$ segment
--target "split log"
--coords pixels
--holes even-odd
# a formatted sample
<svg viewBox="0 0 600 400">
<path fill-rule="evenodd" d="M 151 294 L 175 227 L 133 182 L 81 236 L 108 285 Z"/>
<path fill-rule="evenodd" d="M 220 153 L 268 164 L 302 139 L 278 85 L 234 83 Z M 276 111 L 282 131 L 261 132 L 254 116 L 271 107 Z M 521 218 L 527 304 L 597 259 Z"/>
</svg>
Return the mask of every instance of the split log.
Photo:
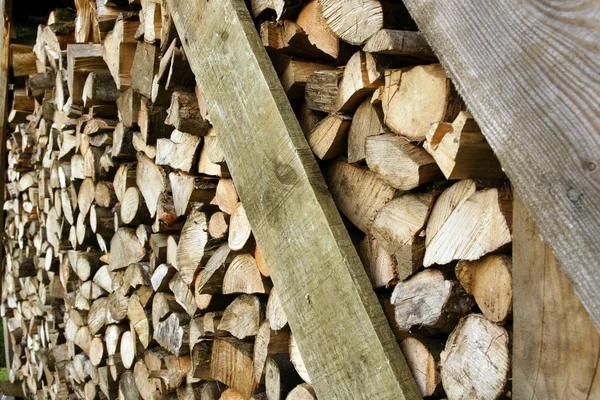
<svg viewBox="0 0 600 400">
<path fill-rule="evenodd" d="M 183 355 L 189 353 L 189 318 L 186 314 L 180 313 L 173 313 L 166 319 L 158 323 L 154 333 L 154 338 L 159 344 L 170 352 L 175 355 Z"/>
<path fill-rule="evenodd" d="M 305 89 L 305 94 L 306 106 L 311 110 L 320 111 L 328 113 L 332 113 L 336 111 L 336 105 L 338 94 L 338 86 L 342 75 L 342 71 L 334 70 L 324 70 L 322 71 L 315 71 L 308 77 Z"/>
<path fill-rule="evenodd" d="M 250 238 L 252 234 L 252 231 L 243 206 L 240 201 L 235 207 L 231 216 L 228 240 L 229 247 L 234 251 L 243 249 Z"/>
<path fill-rule="evenodd" d="M 408 141 L 404 138 L 391 134 L 373 136 L 366 138 L 365 154 L 366 160 L 369 167 L 382 181 L 395 188 L 403 191 L 407 191 L 434 180 L 442 176 L 438 167 L 433 158 L 421 147 Z"/>
<path fill-rule="evenodd" d="M 440 354 L 444 347 L 444 343 L 433 339 L 425 339 L 407 338 L 401 342 L 400 346 L 412 374 L 423 397 L 443 397 L 444 393 L 441 382 L 440 367 Z"/>
<path fill-rule="evenodd" d="M 344 215 L 358 228 L 364 232 L 368 232 L 375 216 L 384 205 L 392 199 L 396 191 L 382 181 L 372 172 L 368 169 L 364 167 L 349 164 L 341 160 L 335 160 L 326 167 L 324 174 L 333 198 L 337 206 Z"/>
<path fill-rule="evenodd" d="M 290 335 L 289 349 L 290 359 L 291 362 L 299 375 L 305 382 L 310 384 L 311 380 L 306 369 L 306 367 L 299 350 L 293 335 Z"/>
<path fill-rule="evenodd" d="M 363 100 L 374 92 L 380 86 L 384 84 L 384 80 L 378 60 L 374 55 L 360 51 L 354 54 L 349 60 L 346 66 L 341 80 L 339 86 L 336 104 L 336 110 L 340 112 L 348 112 L 356 110 Z"/>
<path fill-rule="evenodd" d="M 217 182 L 213 179 L 193 176 L 182 172 L 171 172 L 169 178 L 173 195 L 173 202 L 177 216 L 189 214 L 196 203 L 209 204 L 215 196 L 217 186 Z M 237 196 L 236 201 L 237 204 Z"/>
<path fill-rule="evenodd" d="M 400 273 L 395 256 L 386 250 L 376 239 L 371 236 L 367 235 L 360 244 L 358 249 L 358 253 L 374 288 L 376 289 L 390 286 L 395 283 L 399 278 Z"/>
<path fill-rule="evenodd" d="M 127 228 L 119 228 L 111 240 L 111 245 L 110 270 L 113 271 L 125 268 L 130 264 L 142 261 L 146 255 L 146 250 L 141 246 L 133 229 Z"/>
<path fill-rule="evenodd" d="M 265 320 L 261 325 L 256 336 L 253 355 L 254 365 L 254 377 L 256 382 L 262 382 L 263 380 L 267 358 L 279 354 L 288 353 L 289 339 L 289 331 L 273 331 L 268 320 Z"/>
<path fill-rule="evenodd" d="M 418 66 L 408 70 L 386 70 L 385 75 L 385 85 L 382 96 L 382 105 L 385 117 L 385 124 L 394 132 L 404 136 L 413 141 L 424 141 L 432 123 L 452 121 L 464 107 L 463 103 L 455 92 L 450 81 L 442 67 L 438 64 L 431 65 Z"/>
<path fill-rule="evenodd" d="M 207 220 L 206 215 L 197 208 L 190 213 L 182 230 L 177 251 L 177 267 L 184 283 L 188 285 L 192 283 L 200 265 L 207 258 L 207 245 L 209 245 L 209 240 L 207 230 Z"/>
<path fill-rule="evenodd" d="M 282 399 L 298 384 L 302 382 L 302 380 L 295 371 L 294 367 L 289 359 L 289 354 L 279 354 L 267 359 L 265 371 L 265 386 L 268 399 Z"/>
<path fill-rule="evenodd" d="M 138 188 L 134 186 L 127 189 L 122 199 L 121 204 L 120 216 L 123 223 L 129 225 L 137 225 L 151 222 L 151 218 L 148 210 L 144 203 L 144 200 L 142 194 Z"/>
<path fill-rule="evenodd" d="M 167 186 L 166 174 L 163 169 L 155 164 L 152 160 L 142 153 L 137 154 L 138 165 L 136 171 L 136 183 L 143 196 L 151 217 L 153 217 L 156 213 L 159 195 L 164 191 Z"/>
<path fill-rule="evenodd" d="M 159 56 L 157 47 L 151 44 L 140 42 L 137 45 L 131 69 L 131 88 L 147 98 L 152 98 L 152 83 L 154 75 L 158 72 L 159 63 L 158 56 Z"/>
<path fill-rule="evenodd" d="M 167 165 L 173 168 L 186 172 L 190 172 L 200 143 L 200 138 L 178 130 L 172 132 L 170 139 L 158 139 L 156 149 L 156 164 L 163 165 Z"/>
<path fill-rule="evenodd" d="M 254 379 L 253 362 L 251 356 L 251 351 L 246 344 L 232 340 L 215 340 L 213 346 L 211 358 L 211 375 L 214 379 L 222 382 L 236 389 L 245 398 L 249 398 L 256 388 L 257 384 Z"/>
<path fill-rule="evenodd" d="M 210 237 L 217 240 L 225 238 L 227 236 L 229 227 L 229 217 L 223 212 L 219 211 L 211 215 L 208 226 L 208 230 Z"/>
<path fill-rule="evenodd" d="M 307 139 L 308 143 L 316 157 L 322 160 L 327 160 L 332 159 L 340 155 L 344 154 L 347 148 L 347 132 L 350 125 L 350 118 L 342 115 L 330 115 L 319 122 L 315 127 L 308 135 Z"/>
<path fill-rule="evenodd" d="M 118 89 L 125 90 L 131 85 L 131 71 L 136 50 L 136 46 L 135 33 L 139 26 L 139 21 L 131 19 L 127 19 L 119 18 L 115 23 L 113 30 L 106 35 L 104 42 L 104 50 L 103 57 L 113 77 Z"/>
<path fill-rule="evenodd" d="M 432 217 L 436 216 L 432 225 L 442 222 L 434 228 L 429 229 L 429 222 L 427 229 L 427 240 L 424 264 L 427 268 L 435 263 L 441 265 L 457 259 L 468 260 L 476 260 L 510 242 L 511 238 L 510 228 L 512 211 L 512 201 L 508 192 L 497 189 L 489 189 L 476 192 L 458 202 L 453 209 L 448 208 L 448 204 L 454 203 L 453 195 L 456 191 L 450 188 L 441 195 L 432 211 Z"/>
<path fill-rule="evenodd" d="M 397 56 L 400 56 L 408 61 L 416 60 L 427 61 L 435 61 L 436 58 L 432 50 L 421 32 L 416 31 L 400 30 L 382 29 L 376 33 L 367 41 L 363 47 L 363 51 L 371 53 L 385 54 Z"/>
<path fill-rule="evenodd" d="M 224 275 L 222 289 L 223 294 L 245 293 L 247 294 L 260 293 L 264 294 L 269 292 L 271 287 L 270 281 L 262 276 L 259 271 L 255 260 L 250 254 L 241 254 L 234 258 Z"/>
<path fill-rule="evenodd" d="M 351 1 L 341 4 L 332 0 L 320 0 L 324 16 L 328 24 L 335 33 L 343 40 L 353 45 L 361 45 L 381 29 L 388 28 L 416 30 L 416 26 L 404 4 L 373 0 L 367 1 Z"/>
<path fill-rule="evenodd" d="M 83 100 L 83 91 L 87 75 L 91 72 L 105 72 L 108 68 L 103 59 L 103 46 L 98 44 L 72 44 L 67 47 L 67 62 L 68 86 L 73 104 L 81 104 Z"/>
<path fill-rule="evenodd" d="M 367 138 L 371 136 L 376 136 L 385 133 L 386 129 L 383 123 L 383 113 L 381 106 L 373 104 L 372 99 L 368 98 L 363 101 L 354 114 L 348 133 L 348 161 L 351 163 L 361 163 L 365 161 L 366 155 L 365 151 Z"/>
<path fill-rule="evenodd" d="M 295 104 L 303 100 L 305 95 L 304 90 L 309 76 L 315 71 L 322 70 L 333 69 L 333 68 L 325 64 L 295 60 L 291 60 L 286 67 L 280 77 L 283 88 L 292 104 Z"/>
<path fill-rule="evenodd" d="M 140 0 L 141 6 L 142 8 L 140 12 L 140 21 L 143 26 L 139 26 L 143 31 L 144 41 L 152 44 L 161 39 L 162 35 L 162 14 L 161 3 L 151 0 Z"/>
<path fill-rule="evenodd" d="M 221 211 L 230 215 L 234 212 L 239 200 L 238 194 L 233 182 L 231 179 L 220 179 L 217 186 L 215 195 L 213 199 L 210 204 L 218 206 Z"/>
<path fill-rule="evenodd" d="M 501 179 L 506 177 L 499 162 L 470 113 L 464 111 L 459 113 L 453 124 L 441 122 L 432 125 L 426 136 L 427 140 L 423 146 L 433 157 L 448 180 L 473 178 L 478 179 Z"/>
<path fill-rule="evenodd" d="M 511 262 L 509 258 L 499 255 L 490 255 L 476 261 L 459 261 L 456 266 L 456 275 L 466 292 L 473 295 L 478 306 L 486 318 L 493 322 L 500 323 L 504 322 L 510 314 L 512 310 L 512 283 Z"/>
<path fill-rule="evenodd" d="M 107 71 L 103 72 L 91 72 L 86 79 L 83 90 L 82 98 L 84 106 L 89 107 L 96 104 L 101 104 L 107 102 L 115 102 L 119 97 L 121 93 L 117 88 L 114 80 L 110 72 Z"/>
<path fill-rule="evenodd" d="M 272 330 L 277 331 L 281 331 L 287 324 L 287 318 L 283 309 L 280 301 L 279 296 L 275 288 L 273 288 L 270 293 L 267 304 L 266 313 L 266 317 L 270 324 Z"/>
<path fill-rule="evenodd" d="M 263 318 L 263 312 L 261 309 L 261 303 L 258 297 L 244 294 L 236 298 L 226 309 L 222 317 L 218 327 L 219 330 L 230 332 L 235 337 L 239 339 L 243 339 L 249 336 L 255 336 L 258 332 L 258 330 Z"/>
<path fill-rule="evenodd" d="M 510 361 L 509 338 L 508 332 L 503 328 L 485 319 L 481 314 L 471 314 L 461 320 L 449 337 L 445 349 L 441 354 L 441 362 L 442 366 L 441 375 L 444 389 L 449 399 L 462 399 L 466 398 L 479 399 L 499 399 L 503 393 L 509 380 Z"/>
<path fill-rule="evenodd" d="M 118 113 L 120 122 L 122 122 L 125 127 L 130 128 L 133 124 L 138 122 L 139 115 L 141 102 L 141 96 L 136 92 L 130 88 L 125 90 L 117 100 Z"/>
<path fill-rule="evenodd" d="M 398 279 L 404 280 L 422 267 L 422 262 L 424 254 L 424 239 L 421 235 L 433 204 L 434 196 L 430 194 L 422 193 L 418 194 L 408 194 L 390 201 L 378 212 L 370 229 L 370 233 L 386 251 L 394 257 Z"/>
<path fill-rule="evenodd" d="M 165 123 L 171 125 L 176 129 L 191 135 L 199 136 L 203 136 L 207 134 L 209 129 L 209 124 L 203 117 L 200 111 L 197 99 L 194 93 L 175 91 L 172 96 L 167 118 Z"/>
<path fill-rule="evenodd" d="M 297 386 L 290 392 L 286 398 L 286 400 L 317 400 L 316 394 L 311 384 L 304 383 Z"/>
<path fill-rule="evenodd" d="M 394 308 L 393 318 L 397 327 L 403 331 L 409 331 L 417 326 L 445 332 L 452 330 L 460 318 L 472 308 L 474 304 L 472 297 L 467 295 L 458 282 L 452 279 L 446 279 L 443 273 L 438 270 L 430 269 L 419 273 L 408 280 L 397 284 L 391 298 L 391 303 Z"/>
</svg>

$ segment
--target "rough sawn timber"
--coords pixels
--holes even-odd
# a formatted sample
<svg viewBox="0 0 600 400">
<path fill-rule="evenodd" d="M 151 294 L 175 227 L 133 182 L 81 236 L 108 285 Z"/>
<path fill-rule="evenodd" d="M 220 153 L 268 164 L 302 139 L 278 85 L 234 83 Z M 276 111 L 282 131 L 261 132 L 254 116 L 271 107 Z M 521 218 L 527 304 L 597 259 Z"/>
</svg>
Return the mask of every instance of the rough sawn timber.
<svg viewBox="0 0 600 400">
<path fill-rule="evenodd" d="M 387 322 L 366 274 L 275 72 L 242 0 L 206 1 L 167 0 L 173 19 L 201 92 L 206 100 L 215 130 L 221 132 L 220 141 L 230 170 L 262 254 L 281 297 L 281 301 L 318 396 L 327 399 L 416 399 L 421 397 Z"/>
<path fill-rule="evenodd" d="M 600 114 L 593 99 L 600 98 L 600 3 L 592 0 L 552 2 L 522 1 L 517 8 L 511 1 L 499 1 L 492 8 L 477 0 L 405 0 L 407 7 L 481 127 L 483 132 L 530 213 L 539 226 L 541 234 L 551 249 L 596 326 L 600 329 L 600 277 L 597 261 L 600 247 Z"/>
</svg>

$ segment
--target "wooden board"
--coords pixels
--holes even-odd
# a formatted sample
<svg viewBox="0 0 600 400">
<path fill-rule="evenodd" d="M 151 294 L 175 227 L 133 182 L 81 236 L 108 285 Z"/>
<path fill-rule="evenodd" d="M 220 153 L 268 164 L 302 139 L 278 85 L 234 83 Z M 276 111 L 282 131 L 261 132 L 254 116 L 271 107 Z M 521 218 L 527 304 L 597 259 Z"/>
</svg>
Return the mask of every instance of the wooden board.
<svg viewBox="0 0 600 400">
<path fill-rule="evenodd" d="M 600 397 L 600 376 L 596 373 L 600 359 L 600 336 L 549 248 L 541 239 L 536 224 L 528 214 L 522 202 L 515 195 L 514 210 L 513 271 L 514 293 L 514 331 L 512 385 L 513 399 L 594 399 Z"/>
<path fill-rule="evenodd" d="M 243 0 L 203 1 L 169 0 L 168 5 L 201 92 L 209 107 L 209 113 L 230 170 L 262 254 L 267 265 L 319 398 L 328 399 L 414 399 L 421 398 L 331 196 L 255 28 Z"/>
<path fill-rule="evenodd" d="M 6 131 L 8 115 L 8 80 L 10 52 L 10 18 L 9 11 L 12 4 L 12 0 L 0 0 L 0 8 L 3 20 L 0 23 L 0 52 L 1 56 L 0 65 L 0 161 L 0 189 L 1 204 L 4 205 L 5 199 L 5 172 L 7 156 L 6 155 Z M 7 338 L 6 318 L 3 317 L 5 354 L 7 367 L 11 365 L 12 357 L 12 348 Z M 0 212 L 0 226 L 4 227 L 4 212 Z M 4 246 L 0 246 L 0 260 L 4 260 Z M 3 274 L 4 261 L 0 269 Z M 5 234 L 3 229 L 3 235 Z"/>
<path fill-rule="evenodd" d="M 600 9 L 600 3 L 591 0 L 542 3 L 531 0 L 520 2 L 517 8 L 510 2 L 499 2 L 492 7 L 478 0 L 405 0 L 407 7 L 460 92 L 511 180 L 541 231 L 596 326 L 600 328 L 600 276 L 597 272 L 600 247 L 600 115 L 595 99 L 600 97 Z"/>
</svg>

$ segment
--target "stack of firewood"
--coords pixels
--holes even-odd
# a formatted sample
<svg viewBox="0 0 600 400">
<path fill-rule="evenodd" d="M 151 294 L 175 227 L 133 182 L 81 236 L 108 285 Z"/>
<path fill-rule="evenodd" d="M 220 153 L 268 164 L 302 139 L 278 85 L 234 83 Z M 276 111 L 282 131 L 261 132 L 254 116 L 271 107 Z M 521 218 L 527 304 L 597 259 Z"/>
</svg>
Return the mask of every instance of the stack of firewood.
<svg viewBox="0 0 600 400">
<path fill-rule="evenodd" d="M 165 1 L 149 0 L 122 2 L 76 0 L 77 14 L 58 9 L 50 15 L 48 26 L 40 26 L 35 47 L 13 46 L 12 66 L 16 84 L 9 121 L 13 132 L 7 140 L 5 273 L 0 312 L 7 320 L 13 355 L 9 378 L 21 382 L 31 398 L 77 398 L 312 399 L 317 398 L 274 287 L 229 172 L 206 106 L 179 40 Z M 424 39 L 401 6 L 387 8 L 375 0 L 347 10 L 328 0 L 302 2 L 251 0 L 249 11 L 312 149 L 321 166 L 334 199 L 343 216 L 423 396 L 434 397 L 496 399 L 508 393 L 509 365 L 508 331 L 512 299 L 510 263 L 511 195 L 500 165 Z M 373 11 L 375 5 L 381 8 L 370 31 L 352 29 L 352 19 Z"/>
</svg>

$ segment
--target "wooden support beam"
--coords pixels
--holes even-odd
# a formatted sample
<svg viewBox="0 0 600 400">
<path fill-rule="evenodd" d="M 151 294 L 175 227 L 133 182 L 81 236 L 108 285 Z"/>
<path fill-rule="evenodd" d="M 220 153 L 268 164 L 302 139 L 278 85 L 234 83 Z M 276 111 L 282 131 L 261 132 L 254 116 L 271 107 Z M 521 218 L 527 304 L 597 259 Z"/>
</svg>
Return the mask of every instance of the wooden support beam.
<svg viewBox="0 0 600 400">
<path fill-rule="evenodd" d="M 376 398 L 413 399 L 421 398 L 366 275 L 313 156 L 255 28 L 243 0 L 206 1 L 168 0 L 168 5 L 201 92 L 209 105 L 209 113 L 230 170 L 262 254 L 281 297 L 281 301 L 318 396 L 325 399 L 372 399 Z"/>
<path fill-rule="evenodd" d="M 514 298 L 513 315 L 514 319 L 512 389 L 514 399 L 543 399 L 560 398 L 578 400 L 598 398 L 600 394 L 600 375 L 596 372 L 600 358 L 600 335 L 575 294 L 571 285 L 561 270 L 560 266 L 550 249 L 539 236 L 539 230 L 519 198 L 515 195 L 513 221 L 513 268 Z"/>
<path fill-rule="evenodd" d="M 600 17 L 600 4 L 593 0 L 554 2 L 541 7 L 538 1 L 528 0 L 516 7 L 510 2 L 500 2 L 491 7 L 477 0 L 405 0 L 406 5 L 475 117 L 511 181 L 518 190 L 525 205 L 538 225 L 542 236 L 547 242 L 596 326 L 600 328 L 600 276 L 597 272 L 600 239 L 600 113 L 594 100 L 600 97 L 600 80 L 597 73 L 600 68 L 600 29 L 597 22 Z"/>
</svg>

